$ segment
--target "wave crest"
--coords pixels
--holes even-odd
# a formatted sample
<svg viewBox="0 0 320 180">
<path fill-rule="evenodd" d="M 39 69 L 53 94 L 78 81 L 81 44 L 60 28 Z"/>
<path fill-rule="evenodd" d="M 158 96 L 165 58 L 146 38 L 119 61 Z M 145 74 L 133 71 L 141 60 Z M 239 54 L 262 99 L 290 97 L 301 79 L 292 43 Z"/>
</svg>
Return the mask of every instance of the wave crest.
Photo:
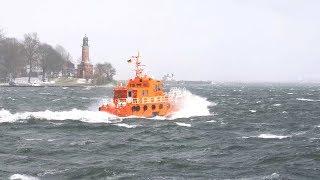
<svg viewBox="0 0 320 180">
<path fill-rule="evenodd" d="M 242 137 L 243 139 L 254 138 L 271 139 L 281 139 L 290 138 L 291 136 L 278 135 L 270 134 L 261 134 L 257 136 L 244 136 Z"/>
<path fill-rule="evenodd" d="M 172 115 L 170 119 L 187 118 L 195 116 L 207 116 L 211 115 L 209 111 L 209 106 L 215 106 L 216 104 L 209 101 L 205 98 L 191 93 L 190 91 L 183 89 L 178 89 L 177 92 L 178 90 L 182 97 L 182 98 L 180 106 L 180 110 L 176 112 Z"/>
<path fill-rule="evenodd" d="M 299 101 L 312 102 L 319 102 L 320 100 L 311 99 L 303 98 L 295 98 Z"/>
<path fill-rule="evenodd" d="M 15 175 L 11 175 L 9 179 L 12 180 L 39 180 L 39 178 L 27 175 L 21 174 L 13 174 Z"/>
<path fill-rule="evenodd" d="M 7 122 L 14 122 L 23 119 L 28 119 L 33 118 L 37 119 L 54 120 L 78 120 L 83 122 L 94 123 L 109 123 L 111 119 L 116 119 L 117 117 L 113 115 L 104 112 L 94 111 L 83 110 L 73 109 L 70 111 L 50 111 L 50 110 L 34 112 L 21 112 L 15 113 L 13 114 L 6 110 L 2 109 L 1 111 L 0 109 L 0 123 Z"/>
<path fill-rule="evenodd" d="M 191 127 L 191 124 L 184 123 L 180 122 L 176 122 L 176 123 L 178 126 Z"/>
<path fill-rule="evenodd" d="M 257 137 L 259 138 L 270 139 L 280 139 L 289 138 L 290 136 L 277 135 L 271 134 L 261 134 Z"/>
</svg>

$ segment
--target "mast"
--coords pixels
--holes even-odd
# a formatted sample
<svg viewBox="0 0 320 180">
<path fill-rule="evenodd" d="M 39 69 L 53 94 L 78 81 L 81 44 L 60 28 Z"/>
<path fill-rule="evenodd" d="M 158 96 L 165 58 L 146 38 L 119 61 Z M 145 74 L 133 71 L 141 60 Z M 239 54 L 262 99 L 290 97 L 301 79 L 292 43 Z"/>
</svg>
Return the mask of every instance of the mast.
<svg viewBox="0 0 320 180">
<path fill-rule="evenodd" d="M 134 61 L 135 65 L 135 69 L 136 77 L 142 78 L 141 77 L 143 76 L 143 72 L 144 68 L 143 70 L 142 66 L 145 66 L 141 64 L 140 57 L 141 57 L 139 52 L 138 50 L 138 55 L 136 56 L 132 56 L 128 61 L 129 63 L 133 61 Z"/>
</svg>

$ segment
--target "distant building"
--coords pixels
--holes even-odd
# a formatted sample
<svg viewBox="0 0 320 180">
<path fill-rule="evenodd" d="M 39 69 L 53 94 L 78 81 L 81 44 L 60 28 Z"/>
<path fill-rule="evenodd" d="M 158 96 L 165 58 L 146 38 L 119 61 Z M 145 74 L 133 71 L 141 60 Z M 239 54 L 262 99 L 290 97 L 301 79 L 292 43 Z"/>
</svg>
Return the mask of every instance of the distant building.
<svg viewBox="0 0 320 180">
<path fill-rule="evenodd" d="M 75 66 L 71 61 L 67 61 L 63 66 L 62 72 L 62 76 L 67 77 L 74 77 L 75 75 Z"/>
<path fill-rule="evenodd" d="M 81 62 L 77 67 L 77 77 L 79 78 L 92 79 L 93 77 L 93 66 L 94 65 L 90 64 L 89 55 L 89 51 L 88 38 L 86 35 L 83 39 L 82 52 L 82 57 Z"/>
</svg>

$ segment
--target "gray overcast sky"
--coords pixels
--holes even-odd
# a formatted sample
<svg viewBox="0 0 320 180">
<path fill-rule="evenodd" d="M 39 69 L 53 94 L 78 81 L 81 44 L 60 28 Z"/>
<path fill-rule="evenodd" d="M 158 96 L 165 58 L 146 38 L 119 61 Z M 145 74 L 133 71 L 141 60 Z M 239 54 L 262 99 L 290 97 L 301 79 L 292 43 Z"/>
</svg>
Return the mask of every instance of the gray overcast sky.
<svg viewBox="0 0 320 180">
<path fill-rule="evenodd" d="M 81 41 L 85 33 L 89 36 L 90 56 L 93 63 L 109 61 L 117 68 L 117 78 L 125 79 L 133 74 L 130 67 L 126 64 L 126 59 L 140 50 L 148 72 L 158 78 L 167 73 L 174 73 L 178 79 L 193 80 L 238 81 L 320 81 L 320 1 L 314 0 L 72 0 L 19 0 L 0 0 L 0 26 L 5 32 L 7 36 L 12 36 L 22 39 L 25 32 L 38 32 L 41 41 L 54 45 L 61 44 L 71 53 L 74 59 L 78 59 L 81 54 Z"/>
</svg>

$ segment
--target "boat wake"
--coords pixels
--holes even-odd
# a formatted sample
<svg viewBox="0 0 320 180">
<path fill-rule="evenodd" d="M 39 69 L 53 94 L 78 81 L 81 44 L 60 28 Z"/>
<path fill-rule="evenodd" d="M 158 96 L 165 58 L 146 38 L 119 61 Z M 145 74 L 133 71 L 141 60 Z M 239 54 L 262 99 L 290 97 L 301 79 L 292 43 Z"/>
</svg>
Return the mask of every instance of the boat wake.
<svg viewBox="0 0 320 180">
<path fill-rule="evenodd" d="M 11 113 L 8 111 L 3 109 L 1 110 L 0 111 L 0 123 L 7 122 L 13 122 L 21 120 L 30 119 L 51 120 L 76 120 L 89 123 L 111 123 L 113 119 L 117 119 L 119 118 L 115 116 L 107 113 L 97 111 L 93 111 L 83 110 L 73 109 L 69 111 L 50 111 L 50 110 L 34 112 L 25 112 Z"/>
<path fill-rule="evenodd" d="M 50 111 L 50 110 L 31 112 L 22 112 L 12 113 L 9 111 L 4 109 L 0 110 L 0 123 L 9 122 L 15 122 L 21 120 L 31 119 L 64 121 L 62 120 L 75 120 L 84 122 L 89 123 L 117 123 L 120 118 L 114 115 L 105 112 L 101 112 L 97 111 L 99 104 L 105 101 L 98 100 L 100 102 L 95 104 L 96 107 L 91 106 L 86 110 L 73 109 L 68 111 Z M 180 90 L 183 98 L 182 98 L 180 110 L 176 112 L 169 118 L 158 117 L 150 118 L 153 119 L 172 120 L 180 118 L 187 118 L 195 116 L 206 116 L 210 115 L 208 107 L 216 104 L 210 102 L 205 98 L 195 95 L 190 92 L 186 90 Z M 122 124 L 118 125 L 122 127 L 126 126 Z M 136 118 L 134 117 L 127 117 L 130 118 Z"/>
</svg>

